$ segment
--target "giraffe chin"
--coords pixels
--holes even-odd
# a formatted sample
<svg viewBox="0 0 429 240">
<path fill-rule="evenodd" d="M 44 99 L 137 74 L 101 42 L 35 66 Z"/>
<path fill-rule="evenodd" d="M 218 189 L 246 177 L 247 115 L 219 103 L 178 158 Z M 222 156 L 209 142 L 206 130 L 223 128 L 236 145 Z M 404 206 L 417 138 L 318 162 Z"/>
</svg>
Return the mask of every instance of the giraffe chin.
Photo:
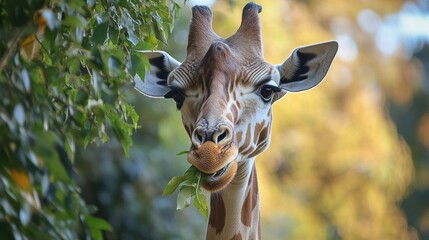
<svg viewBox="0 0 429 240">
<path fill-rule="evenodd" d="M 233 160 L 235 161 L 230 162 L 228 165 L 216 172 L 212 174 L 207 176 L 201 183 L 204 189 L 205 188 L 207 191 L 212 192 L 216 192 L 221 190 L 225 188 L 233 179 L 236 173 L 238 164 L 237 165 L 237 161 Z"/>
</svg>

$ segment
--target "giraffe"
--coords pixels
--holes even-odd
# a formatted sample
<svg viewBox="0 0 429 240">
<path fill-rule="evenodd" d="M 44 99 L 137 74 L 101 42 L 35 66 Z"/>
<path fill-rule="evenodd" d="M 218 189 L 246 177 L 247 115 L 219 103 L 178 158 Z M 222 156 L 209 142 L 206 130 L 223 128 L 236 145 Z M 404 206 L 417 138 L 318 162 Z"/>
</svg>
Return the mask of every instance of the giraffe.
<svg viewBox="0 0 429 240">
<path fill-rule="evenodd" d="M 167 53 L 162 51 L 145 51 L 151 65 L 151 70 L 146 75 L 143 82 L 137 75 L 135 79 L 135 88 L 147 97 L 173 99 L 181 115 L 183 125 L 191 141 L 190 149 L 186 160 L 208 176 L 202 181 L 202 186 L 210 192 L 210 207 L 206 239 L 261 239 L 260 212 L 257 177 L 255 165 L 255 157 L 266 149 L 270 142 L 272 116 L 271 105 L 289 92 L 297 92 L 309 89 L 320 83 L 327 73 L 339 46 L 336 41 L 332 41 L 296 48 L 282 64 L 273 65 L 266 62 L 263 57 L 260 22 L 259 17 L 262 7 L 250 1 L 243 9 L 241 24 L 236 33 L 227 38 L 221 38 L 212 30 L 212 12 L 207 6 L 193 6 L 192 11 L 186 58 L 181 64 Z"/>
</svg>

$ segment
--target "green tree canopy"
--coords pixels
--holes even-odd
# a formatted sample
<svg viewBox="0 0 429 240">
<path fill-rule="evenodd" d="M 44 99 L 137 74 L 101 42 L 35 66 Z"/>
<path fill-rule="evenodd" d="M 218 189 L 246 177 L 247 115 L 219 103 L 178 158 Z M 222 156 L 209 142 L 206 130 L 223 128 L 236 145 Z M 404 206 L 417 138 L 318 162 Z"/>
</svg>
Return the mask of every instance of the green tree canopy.
<svg viewBox="0 0 429 240">
<path fill-rule="evenodd" d="M 147 60 L 140 51 L 157 48 L 159 42 L 165 42 L 172 28 L 179 6 L 171 1 L 93 1 L 7 0 L 0 2 L 0 198 L 0 231 L 6 239 L 55 239 L 102 238 L 102 230 L 112 230 L 108 222 L 93 216 L 95 208 L 87 205 L 80 195 L 80 190 L 76 183 L 76 171 L 73 167 L 76 149 L 83 148 L 92 143 L 104 143 L 113 137 L 122 145 L 125 156 L 132 143 L 131 134 L 137 127 L 138 117 L 133 107 L 125 99 L 124 89 L 131 85 L 134 74 L 144 77 Z"/>
</svg>

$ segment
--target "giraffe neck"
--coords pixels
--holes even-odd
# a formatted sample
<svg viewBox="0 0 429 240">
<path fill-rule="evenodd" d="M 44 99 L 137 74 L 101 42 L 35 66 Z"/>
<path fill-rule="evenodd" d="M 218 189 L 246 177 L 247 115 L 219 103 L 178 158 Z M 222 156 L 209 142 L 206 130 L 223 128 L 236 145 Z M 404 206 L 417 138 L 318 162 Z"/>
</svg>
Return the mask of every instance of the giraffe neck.
<svg viewBox="0 0 429 240">
<path fill-rule="evenodd" d="M 218 193 L 211 193 L 210 213 L 207 231 L 206 239 L 260 239 L 260 220 L 258 187 L 256 171 L 254 161 L 254 157 L 239 164 L 236 175 L 227 188 Z"/>
</svg>

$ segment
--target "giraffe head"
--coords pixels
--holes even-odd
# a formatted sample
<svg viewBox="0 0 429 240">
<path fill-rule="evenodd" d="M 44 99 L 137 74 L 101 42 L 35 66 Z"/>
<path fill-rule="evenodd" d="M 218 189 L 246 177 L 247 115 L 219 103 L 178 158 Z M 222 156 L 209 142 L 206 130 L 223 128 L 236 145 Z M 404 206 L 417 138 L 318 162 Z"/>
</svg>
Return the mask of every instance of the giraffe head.
<svg viewBox="0 0 429 240">
<path fill-rule="evenodd" d="M 252 2 L 244 6 L 241 25 L 235 34 L 225 39 L 218 36 L 212 29 L 212 13 L 208 7 L 200 6 L 193 6 L 186 58 L 181 64 L 165 52 L 159 51 L 146 52 L 151 65 L 151 71 L 145 75 L 144 82 L 136 75 L 136 89 L 149 97 L 173 99 L 181 113 L 183 125 L 191 141 L 191 146 L 187 157 L 188 161 L 208 176 L 203 182 L 203 187 L 212 192 L 220 190 L 229 184 L 236 174 L 238 165 L 248 159 L 253 158 L 266 149 L 270 142 L 271 120 L 271 105 L 288 92 L 296 92 L 309 89 L 319 84 L 326 74 L 338 48 L 338 44 L 334 41 L 297 48 L 282 64 L 274 65 L 267 63 L 263 57 L 259 15 L 262 7 Z"/>
</svg>

